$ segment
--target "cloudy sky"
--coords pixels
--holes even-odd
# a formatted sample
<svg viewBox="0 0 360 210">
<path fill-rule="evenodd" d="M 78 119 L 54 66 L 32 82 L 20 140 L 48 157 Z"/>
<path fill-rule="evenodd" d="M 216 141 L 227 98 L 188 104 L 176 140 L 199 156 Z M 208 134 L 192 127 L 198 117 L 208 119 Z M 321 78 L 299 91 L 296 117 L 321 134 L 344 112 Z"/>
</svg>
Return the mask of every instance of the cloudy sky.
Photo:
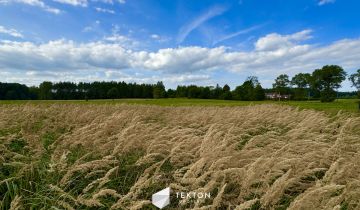
<svg viewBox="0 0 360 210">
<path fill-rule="evenodd" d="M 17 82 L 35 86 L 44 80 L 57 81 L 77 81 L 112 80 L 132 82 L 151 83 L 162 80 L 169 89 L 179 84 L 220 85 L 228 84 L 233 88 L 243 82 L 246 77 L 251 75 L 258 76 L 264 87 L 270 87 L 275 77 L 284 72 L 291 76 L 300 72 L 310 72 L 327 64 L 341 65 L 349 74 L 360 68 L 360 18 L 358 14 L 360 7 L 360 1 L 354 0 L 201 0 L 0 0 L 0 82 Z M 345 81 L 341 90 L 351 90 L 349 83 Z"/>
</svg>

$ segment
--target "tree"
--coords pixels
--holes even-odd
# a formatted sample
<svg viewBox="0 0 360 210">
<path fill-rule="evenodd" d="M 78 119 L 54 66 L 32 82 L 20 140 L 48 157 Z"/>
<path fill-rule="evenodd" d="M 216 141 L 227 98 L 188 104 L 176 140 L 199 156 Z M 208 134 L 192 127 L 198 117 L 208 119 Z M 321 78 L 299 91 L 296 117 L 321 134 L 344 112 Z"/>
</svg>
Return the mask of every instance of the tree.
<svg viewBox="0 0 360 210">
<path fill-rule="evenodd" d="M 168 89 L 167 94 L 168 98 L 175 98 L 176 96 L 176 90 L 170 89 Z"/>
<path fill-rule="evenodd" d="M 223 87 L 223 92 L 229 92 L 230 90 L 230 89 L 229 85 L 225 84 Z"/>
<path fill-rule="evenodd" d="M 325 65 L 327 66 L 323 66 L 321 69 L 317 69 L 312 73 L 313 83 L 314 87 L 320 91 L 320 96 L 321 102 L 331 102 L 335 100 L 336 98 L 336 91 L 333 89 L 337 89 L 341 87 L 341 83 L 346 79 L 346 73 L 342 68 L 342 67 L 335 65 Z"/>
<path fill-rule="evenodd" d="M 166 90 L 165 92 L 165 87 L 161 81 L 160 81 L 154 86 L 153 93 L 153 98 L 157 98 L 156 99 L 160 98 L 164 98 L 165 96 Z"/>
<path fill-rule="evenodd" d="M 289 76 L 285 74 L 283 74 L 279 75 L 275 80 L 275 84 L 274 82 L 273 87 L 279 94 L 284 94 L 289 92 L 289 87 L 290 83 Z"/>
<path fill-rule="evenodd" d="M 217 84 L 216 87 L 211 90 L 211 97 L 215 99 L 220 99 L 222 95 L 223 91 L 221 87 Z"/>
<path fill-rule="evenodd" d="M 18 94 L 17 94 L 16 90 L 10 90 L 6 92 L 5 97 L 6 100 L 18 100 L 19 98 Z"/>
<path fill-rule="evenodd" d="M 116 87 L 112 87 L 112 88 L 108 90 L 107 95 L 108 98 L 113 99 L 117 98 L 119 94 L 119 92 L 117 88 Z"/>
<path fill-rule="evenodd" d="M 232 98 L 232 94 L 231 94 L 229 85 L 225 84 L 222 89 L 222 93 L 223 92 L 221 96 L 221 99 L 226 100 L 231 100 Z"/>
<path fill-rule="evenodd" d="M 201 92 L 200 88 L 195 85 L 191 85 L 187 87 L 188 91 L 186 92 L 188 93 L 187 97 L 190 98 L 201 98 L 199 97 L 201 93 Z"/>
<path fill-rule="evenodd" d="M 297 86 L 297 88 L 305 88 L 309 87 L 310 83 L 310 81 L 311 75 L 308 73 L 298 73 L 300 74 L 296 74 L 293 78 L 292 77 L 291 84 Z"/>
<path fill-rule="evenodd" d="M 211 95 L 210 87 L 202 87 L 201 86 L 200 91 L 201 89 L 200 98 L 204 99 L 208 99 L 212 96 Z"/>
<path fill-rule="evenodd" d="M 29 89 L 30 98 L 31 100 L 35 100 L 38 99 L 39 95 L 39 88 L 34 86 L 31 86 Z"/>
<path fill-rule="evenodd" d="M 0 100 L 22 100 L 31 99 L 31 95 L 29 89 L 26 85 L 24 85 L 17 83 L 1 83 L 0 81 Z"/>
<path fill-rule="evenodd" d="M 265 100 L 265 92 L 261 85 L 259 84 L 257 84 L 254 90 L 254 98 L 256 101 L 260 101 Z"/>
<path fill-rule="evenodd" d="M 251 76 L 246 79 L 246 80 L 241 86 L 237 86 L 234 91 L 234 95 L 235 99 L 239 100 L 250 101 L 264 100 L 265 97 L 265 93 L 259 82 L 258 83 L 258 78 L 254 76 Z"/>
<path fill-rule="evenodd" d="M 51 100 L 52 98 L 52 86 L 53 86 L 52 82 L 46 81 L 45 81 L 41 83 L 39 87 L 39 98 L 42 100 Z"/>
<path fill-rule="evenodd" d="M 248 78 L 242 85 L 235 88 L 234 92 L 235 98 L 239 100 L 246 101 L 254 100 L 254 88 L 255 88 L 252 80 Z"/>
<path fill-rule="evenodd" d="M 360 98 L 360 69 L 358 69 L 357 72 L 349 76 L 349 78 L 350 82 L 351 80 L 352 86 L 356 88 L 358 92 L 358 98 Z"/>
<path fill-rule="evenodd" d="M 307 73 L 299 73 L 294 76 L 291 81 L 291 84 L 296 86 L 297 87 L 294 91 L 294 99 L 297 100 L 302 100 L 309 96 L 309 92 L 305 89 L 310 87 L 311 77 L 311 75 Z"/>
</svg>

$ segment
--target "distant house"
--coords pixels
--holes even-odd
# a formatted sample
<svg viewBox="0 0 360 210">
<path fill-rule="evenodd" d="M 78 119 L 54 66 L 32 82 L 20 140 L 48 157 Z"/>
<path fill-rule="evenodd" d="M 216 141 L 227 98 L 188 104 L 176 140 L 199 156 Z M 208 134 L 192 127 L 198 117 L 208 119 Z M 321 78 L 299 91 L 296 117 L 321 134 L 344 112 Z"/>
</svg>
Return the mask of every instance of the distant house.
<svg viewBox="0 0 360 210">
<path fill-rule="evenodd" d="M 277 100 L 288 100 L 292 97 L 291 96 L 290 94 L 286 94 L 272 93 L 266 93 L 265 95 L 266 99 Z"/>
</svg>

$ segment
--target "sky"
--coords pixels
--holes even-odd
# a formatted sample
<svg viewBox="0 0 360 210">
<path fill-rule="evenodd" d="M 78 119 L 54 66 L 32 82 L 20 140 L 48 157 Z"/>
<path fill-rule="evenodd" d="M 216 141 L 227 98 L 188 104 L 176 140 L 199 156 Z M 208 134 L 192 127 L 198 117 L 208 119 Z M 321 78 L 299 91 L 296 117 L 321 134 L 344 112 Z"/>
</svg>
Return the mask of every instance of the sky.
<svg viewBox="0 0 360 210">
<path fill-rule="evenodd" d="M 0 82 L 17 82 L 29 85 L 37 85 L 43 81 L 121 81 L 143 83 L 155 83 L 162 80 L 167 88 L 174 88 L 178 85 L 229 85 L 232 89 L 242 84 L 248 76 L 257 76 L 263 87 L 270 88 L 276 77 L 281 74 L 287 74 L 291 77 L 300 72 L 309 73 L 328 64 L 341 65 L 350 75 L 360 68 L 360 17 L 358 13 L 360 6 L 360 1 L 355 0 L 188 0 L 0 0 Z M 345 91 L 354 90 L 346 80 L 340 90 Z"/>
</svg>

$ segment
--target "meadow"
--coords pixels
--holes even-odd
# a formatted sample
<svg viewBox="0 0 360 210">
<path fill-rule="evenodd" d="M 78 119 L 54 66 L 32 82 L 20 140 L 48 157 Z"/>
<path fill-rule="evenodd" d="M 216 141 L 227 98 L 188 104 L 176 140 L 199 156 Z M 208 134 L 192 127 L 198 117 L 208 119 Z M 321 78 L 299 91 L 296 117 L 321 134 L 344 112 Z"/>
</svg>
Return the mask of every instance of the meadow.
<svg viewBox="0 0 360 210">
<path fill-rule="evenodd" d="M 260 101 L 244 101 L 226 100 L 204 99 L 171 98 L 166 99 L 123 99 L 107 100 L 103 99 L 99 100 L 87 100 L 89 101 L 81 100 L 22 100 L 0 100 L 0 104 L 17 104 L 21 105 L 26 104 L 131 104 L 148 105 L 171 106 L 245 106 L 263 104 L 269 104 L 286 105 L 295 107 L 299 107 L 301 109 L 312 109 L 326 112 L 331 114 L 335 114 L 340 110 L 348 112 L 357 113 L 359 112 L 358 99 L 338 99 L 333 102 L 327 103 L 323 103 L 319 101 L 274 101 L 270 100 Z"/>
<path fill-rule="evenodd" d="M 0 209 L 156 209 L 150 202 L 152 194 L 168 186 L 174 191 L 194 191 L 211 192 L 212 199 L 190 199 L 180 200 L 172 197 L 171 204 L 164 209 L 340 209 L 360 209 L 360 195 L 360 116 L 347 111 L 334 114 L 296 107 L 269 103 L 244 106 L 247 102 L 215 101 L 217 106 L 210 100 L 176 100 L 176 105 L 183 101 L 183 105 L 198 105 L 200 106 L 171 106 L 174 100 L 127 100 L 125 104 L 118 101 L 59 102 L 47 101 L 4 103 L 0 105 Z M 155 102 L 165 106 L 152 106 Z M 332 110 L 330 106 L 322 110 Z"/>
</svg>

